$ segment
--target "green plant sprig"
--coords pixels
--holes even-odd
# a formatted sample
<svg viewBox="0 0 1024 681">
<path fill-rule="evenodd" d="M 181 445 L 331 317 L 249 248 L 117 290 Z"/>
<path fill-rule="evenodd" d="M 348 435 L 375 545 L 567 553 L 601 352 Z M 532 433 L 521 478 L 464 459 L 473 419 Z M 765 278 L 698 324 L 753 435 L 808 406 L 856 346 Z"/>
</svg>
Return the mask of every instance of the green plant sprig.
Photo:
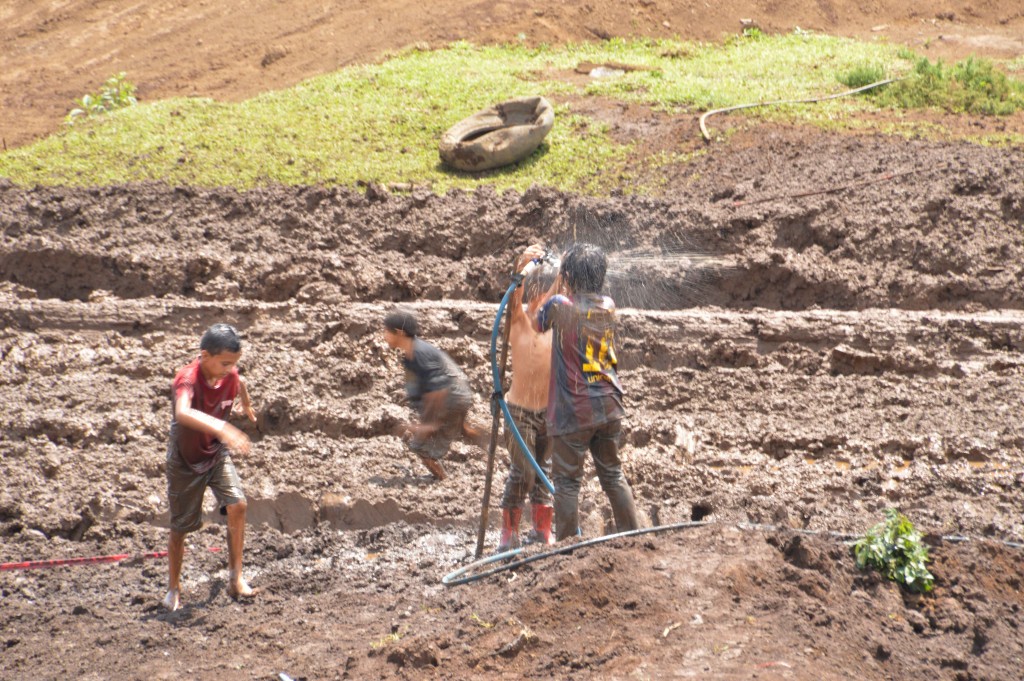
<svg viewBox="0 0 1024 681">
<path fill-rule="evenodd" d="M 137 105 L 137 99 L 135 95 L 136 89 L 135 85 L 128 81 L 126 72 L 119 72 L 106 80 L 98 93 L 94 94 L 87 94 L 75 101 L 76 107 L 69 112 L 65 120 L 68 125 L 72 125 L 79 119 L 101 114 L 117 109 Z"/>
<path fill-rule="evenodd" d="M 922 536 L 914 527 L 910 520 L 896 509 L 890 508 L 885 511 L 885 520 L 871 528 L 866 535 L 854 543 L 853 550 L 858 568 L 862 569 L 873 568 L 878 570 L 890 580 L 895 581 L 914 592 L 922 593 L 931 591 L 934 586 L 934 578 L 925 565 L 929 561 L 928 550 L 921 540 Z"/>
</svg>

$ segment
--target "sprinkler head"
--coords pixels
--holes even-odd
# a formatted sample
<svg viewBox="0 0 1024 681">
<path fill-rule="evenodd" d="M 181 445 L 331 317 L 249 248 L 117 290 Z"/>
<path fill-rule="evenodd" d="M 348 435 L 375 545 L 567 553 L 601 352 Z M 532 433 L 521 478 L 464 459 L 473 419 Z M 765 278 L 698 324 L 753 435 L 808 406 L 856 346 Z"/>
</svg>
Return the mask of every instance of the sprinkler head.
<svg viewBox="0 0 1024 681">
<path fill-rule="evenodd" d="M 544 262 L 548 263 L 557 267 L 560 265 L 560 256 L 555 252 L 551 250 L 547 250 L 538 260 L 538 262 Z"/>
</svg>

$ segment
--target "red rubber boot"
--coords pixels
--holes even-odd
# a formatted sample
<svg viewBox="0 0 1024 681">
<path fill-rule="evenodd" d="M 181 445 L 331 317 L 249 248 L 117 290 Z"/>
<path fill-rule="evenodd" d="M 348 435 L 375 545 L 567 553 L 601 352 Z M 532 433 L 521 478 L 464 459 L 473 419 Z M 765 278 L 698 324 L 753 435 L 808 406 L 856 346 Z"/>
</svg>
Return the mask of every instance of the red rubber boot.
<svg viewBox="0 0 1024 681">
<path fill-rule="evenodd" d="M 552 532 L 553 508 L 554 507 L 540 504 L 533 504 L 531 508 L 533 527 L 528 536 L 527 543 L 540 543 L 548 545 L 555 545 L 555 539 Z"/>
<path fill-rule="evenodd" d="M 502 508 L 502 529 L 498 547 L 498 553 L 505 552 L 520 546 L 519 533 L 519 526 L 523 510 L 520 506 L 516 508 Z"/>
</svg>

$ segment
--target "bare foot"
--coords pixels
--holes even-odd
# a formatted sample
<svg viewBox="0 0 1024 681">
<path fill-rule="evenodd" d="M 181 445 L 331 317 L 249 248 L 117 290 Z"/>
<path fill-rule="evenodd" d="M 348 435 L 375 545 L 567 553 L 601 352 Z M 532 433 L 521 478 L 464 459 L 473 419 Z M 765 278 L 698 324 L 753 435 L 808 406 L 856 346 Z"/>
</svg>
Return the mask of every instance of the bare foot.
<svg viewBox="0 0 1024 681">
<path fill-rule="evenodd" d="M 253 589 L 248 584 L 241 576 L 236 577 L 232 576 L 229 579 L 228 593 L 231 597 L 237 600 L 242 599 L 248 599 L 254 597 L 259 593 L 259 589 Z"/>
<path fill-rule="evenodd" d="M 180 591 L 177 589 L 170 589 L 161 602 L 162 606 L 169 611 L 173 612 L 177 610 L 181 607 L 180 602 Z"/>
</svg>

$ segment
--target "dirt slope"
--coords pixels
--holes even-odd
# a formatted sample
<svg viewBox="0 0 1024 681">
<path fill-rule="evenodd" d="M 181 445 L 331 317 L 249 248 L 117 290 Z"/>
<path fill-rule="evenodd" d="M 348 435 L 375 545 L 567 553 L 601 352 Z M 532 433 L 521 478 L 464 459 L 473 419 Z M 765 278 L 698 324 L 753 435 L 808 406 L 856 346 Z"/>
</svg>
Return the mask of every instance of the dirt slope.
<svg viewBox="0 0 1024 681">
<path fill-rule="evenodd" d="M 933 56 L 955 57 L 970 53 L 1008 57 L 1024 54 L 1024 11 L 1018 3 L 1005 1 L 929 0 L 908 4 L 902 0 L 780 0 L 768 2 L 725 0 L 719 2 L 650 0 L 566 2 L 463 0 L 347 2 L 313 0 L 156 0 L 142 3 L 125 1 L 9 0 L 0 7 L 0 138 L 8 149 L 57 130 L 76 98 L 95 90 L 111 75 L 125 70 L 144 101 L 194 95 L 237 101 L 351 64 L 376 61 L 389 52 L 415 43 L 438 47 L 452 41 L 558 43 L 632 36 L 678 37 L 712 41 L 741 30 L 740 19 L 752 19 L 765 31 L 810 30 L 898 42 Z"/>
</svg>

